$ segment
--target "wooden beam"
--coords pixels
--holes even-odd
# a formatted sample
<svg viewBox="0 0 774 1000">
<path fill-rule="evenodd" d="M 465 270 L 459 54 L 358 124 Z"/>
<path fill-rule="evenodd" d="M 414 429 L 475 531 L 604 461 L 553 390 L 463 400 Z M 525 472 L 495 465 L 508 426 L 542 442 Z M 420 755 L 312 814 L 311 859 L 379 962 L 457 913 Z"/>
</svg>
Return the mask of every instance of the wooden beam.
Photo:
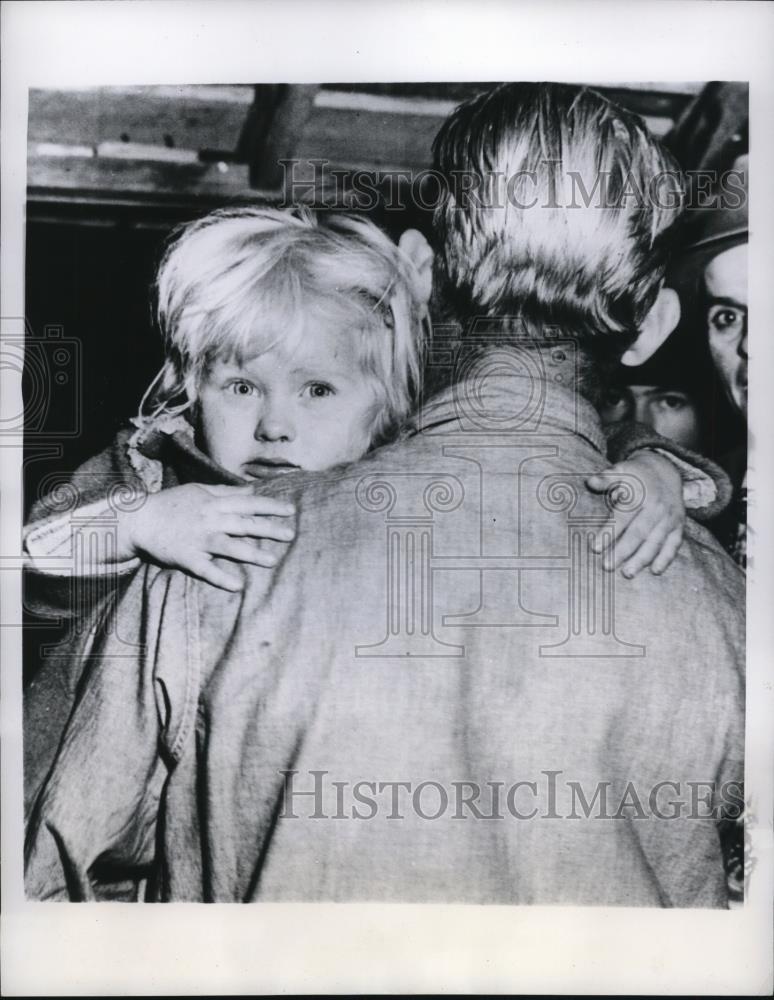
<svg viewBox="0 0 774 1000">
<path fill-rule="evenodd" d="M 255 97 L 243 129 L 237 150 L 238 158 L 248 163 L 250 183 L 252 187 L 264 189 L 280 189 L 285 174 L 280 161 L 297 155 L 300 141 L 313 106 L 318 85 L 299 85 L 280 84 L 276 85 L 256 85 Z"/>
<path fill-rule="evenodd" d="M 252 99 L 252 87 L 223 87 L 189 86 L 185 87 L 109 87 L 52 90 L 31 89 L 29 93 L 29 114 L 28 141 L 79 144 L 95 147 L 104 142 L 140 143 L 179 149 L 233 151 Z"/>
<path fill-rule="evenodd" d="M 35 202 L 102 202 L 106 204 L 155 202 L 222 204 L 241 199 L 254 200 L 260 194 L 249 186 L 247 168 L 242 164 L 148 161 L 93 156 L 89 157 L 68 156 L 64 157 L 35 155 L 34 148 L 30 150 L 27 166 L 28 200 Z"/>
</svg>

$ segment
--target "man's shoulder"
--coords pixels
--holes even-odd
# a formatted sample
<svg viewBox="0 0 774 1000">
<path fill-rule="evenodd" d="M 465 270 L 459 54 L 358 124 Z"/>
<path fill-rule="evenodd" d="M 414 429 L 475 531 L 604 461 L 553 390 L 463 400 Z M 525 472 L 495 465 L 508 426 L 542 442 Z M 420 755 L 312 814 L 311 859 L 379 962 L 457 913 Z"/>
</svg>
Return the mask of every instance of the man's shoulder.
<svg viewBox="0 0 774 1000">
<path fill-rule="evenodd" d="M 387 499 L 386 489 L 390 483 L 396 488 L 400 483 L 404 490 L 422 489 L 423 482 L 441 474 L 449 475 L 457 460 L 447 453 L 448 439 L 420 434 L 384 446 L 371 452 L 358 461 L 317 472 L 294 472 L 255 486 L 262 493 L 290 499 L 300 507 L 311 512 L 332 507 L 345 514 L 338 505 L 343 497 L 354 496 L 363 509 L 369 510 L 373 504 Z M 381 492 L 379 501 L 373 491 L 378 488 Z"/>
<path fill-rule="evenodd" d="M 674 662 L 681 662 L 681 670 L 694 669 L 705 678 L 732 665 L 742 673 L 744 666 L 745 625 L 745 576 L 708 531 L 693 522 L 688 522 L 685 539 L 675 559 L 662 575 L 654 575 L 646 569 L 632 580 L 616 579 L 615 611 L 622 621 L 635 621 L 647 625 L 648 643 L 651 648 L 674 646 Z"/>
<path fill-rule="evenodd" d="M 717 592 L 720 597 L 735 604 L 743 611 L 746 580 L 745 575 L 710 531 L 704 526 L 691 519 L 687 519 L 685 532 L 684 555 L 689 556 L 701 573 L 706 587 Z"/>
</svg>

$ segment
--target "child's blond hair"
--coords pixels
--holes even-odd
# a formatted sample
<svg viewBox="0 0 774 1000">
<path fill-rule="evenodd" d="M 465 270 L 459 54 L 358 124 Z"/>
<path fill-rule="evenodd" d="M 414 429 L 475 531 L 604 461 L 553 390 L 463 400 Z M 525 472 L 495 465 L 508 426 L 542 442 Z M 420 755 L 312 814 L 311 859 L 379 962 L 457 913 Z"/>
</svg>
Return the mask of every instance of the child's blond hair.
<svg viewBox="0 0 774 1000">
<path fill-rule="evenodd" d="M 160 265 L 156 283 L 158 320 L 165 346 L 166 361 L 142 404 L 156 414 L 192 413 L 201 382 L 216 359 L 246 360 L 276 346 L 313 335 L 316 323 L 356 330 L 363 374 L 373 383 L 380 404 L 371 443 L 393 431 L 413 409 L 420 389 L 428 318 L 418 274 L 410 259 L 375 225 L 363 217 L 338 213 L 321 217 L 304 208 L 287 210 L 259 207 L 237 207 L 217 211 L 176 231 Z"/>
</svg>

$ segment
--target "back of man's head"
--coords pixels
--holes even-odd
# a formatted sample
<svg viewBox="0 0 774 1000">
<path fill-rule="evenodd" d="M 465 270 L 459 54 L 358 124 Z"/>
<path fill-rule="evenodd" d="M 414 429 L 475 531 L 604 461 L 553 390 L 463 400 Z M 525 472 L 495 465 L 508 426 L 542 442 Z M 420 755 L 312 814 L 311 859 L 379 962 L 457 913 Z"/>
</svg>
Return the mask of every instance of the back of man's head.
<svg viewBox="0 0 774 1000">
<path fill-rule="evenodd" d="M 434 142 L 435 168 L 446 178 L 445 195 L 435 214 L 440 289 L 455 317 L 519 315 L 536 338 L 548 326 L 578 338 L 582 349 L 600 359 L 621 356 L 631 343 L 657 295 L 665 271 L 668 231 L 681 212 L 682 192 L 679 170 L 674 160 L 651 135 L 642 120 L 588 89 L 563 84 L 503 84 L 461 105 L 444 123 Z"/>
</svg>

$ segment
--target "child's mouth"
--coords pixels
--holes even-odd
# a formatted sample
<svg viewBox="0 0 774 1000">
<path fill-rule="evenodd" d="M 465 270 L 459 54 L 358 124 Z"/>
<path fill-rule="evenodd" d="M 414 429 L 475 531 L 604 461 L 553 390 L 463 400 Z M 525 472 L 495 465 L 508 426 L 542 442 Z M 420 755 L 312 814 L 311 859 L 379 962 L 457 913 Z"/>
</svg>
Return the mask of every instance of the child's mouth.
<svg viewBox="0 0 774 1000">
<path fill-rule="evenodd" d="M 265 458 L 253 460 L 247 463 L 243 467 L 247 475 L 260 478 L 270 476 L 277 475 L 289 472 L 299 469 L 300 467 L 294 464 L 281 459 Z"/>
</svg>

